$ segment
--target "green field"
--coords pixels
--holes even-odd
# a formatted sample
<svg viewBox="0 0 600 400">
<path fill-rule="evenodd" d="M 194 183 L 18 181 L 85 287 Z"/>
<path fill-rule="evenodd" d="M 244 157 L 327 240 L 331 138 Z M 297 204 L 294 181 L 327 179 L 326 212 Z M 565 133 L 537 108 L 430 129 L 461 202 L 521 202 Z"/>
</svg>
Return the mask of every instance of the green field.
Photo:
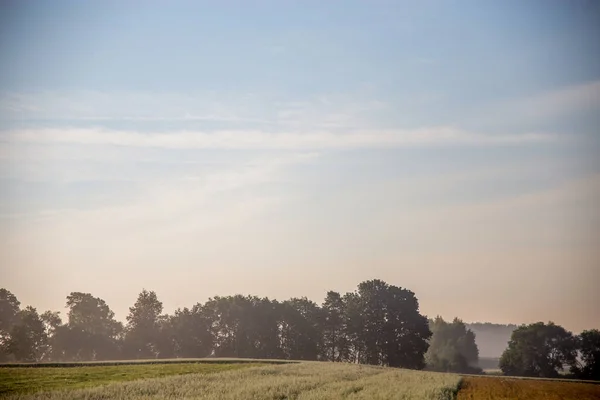
<svg viewBox="0 0 600 400">
<path fill-rule="evenodd" d="M 0 368 L 0 396 L 17 393 L 28 393 L 41 390 L 45 391 L 66 388 L 73 389 L 103 385 L 118 382 L 152 378 L 159 378 L 174 375 L 197 374 L 205 374 L 221 372 L 260 365 L 256 363 L 234 363 L 230 362 L 218 363 L 154 363 L 114 365 L 86 364 L 82 366 L 68 363 L 66 367 L 32 367 L 28 366 Z"/>
<path fill-rule="evenodd" d="M 154 399 L 177 398 L 200 399 L 263 399 L 267 400 L 302 399 L 403 399 L 460 400 L 483 399 L 495 400 L 544 398 L 551 399 L 600 399 L 600 385 L 573 382 L 469 376 L 350 364 L 317 362 L 275 362 L 268 360 L 216 360 L 188 360 L 152 362 L 74 363 L 49 366 L 13 366 L 0 368 L 0 399 L 79 399 L 94 400 L 118 398 L 123 399 Z"/>
</svg>

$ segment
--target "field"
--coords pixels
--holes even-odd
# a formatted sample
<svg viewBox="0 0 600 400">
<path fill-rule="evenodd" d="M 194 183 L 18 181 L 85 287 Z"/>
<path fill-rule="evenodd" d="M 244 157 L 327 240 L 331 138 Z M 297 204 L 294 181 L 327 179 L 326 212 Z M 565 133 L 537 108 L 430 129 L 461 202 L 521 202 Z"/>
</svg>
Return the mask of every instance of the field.
<svg viewBox="0 0 600 400">
<path fill-rule="evenodd" d="M 358 365 L 307 362 L 278 365 L 226 364 L 180 364 L 97 366 L 62 368 L 0 368 L 0 382 L 6 377 L 23 374 L 20 378 L 26 387 L 28 380 L 26 374 L 42 370 L 55 370 L 54 376 L 51 371 L 43 371 L 42 385 L 36 387 L 42 391 L 31 392 L 31 387 L 17 388 L 0 396 L 10 399 L 96 399 L 123 398 L 130 399 L 173 398 L 224 399 L 335 399 L 343 398 L 362 399 L 414 399 L 451 400 L 455 395 L 460 379 L 458 375 L 431 373 Z M 162 377 L 151 377 L 128 381 L 109 381 L 118 374 L 119 378 L 127 379 L 127 372 L 119 372 L 131 368 L 139 368 L 137 377 L 143 378 L 144 369 L 148 368 L 154 373 L 163 373 Z M 81 376 L 81 374 L 98 377 L 87 380 L 83 388 L 70 385 L 69 375 Z M 173 371 L 174 367 L 184 368 L 184 375 Z M 71 389 L 56 390 L 60 386 Z M 217 368 L 229 369 L 217 372 Z"/>
<path fill-rule="evenodd" d="M 264 399 L 273 400 L 296 399 L 395 399 L 468 400 L 472 399 L 493 400 L 516 399 L 600 399 L 600 385 L 573 382 L 467 376 L 348 364 L 313 362 L 281 363 L 274 364 L 270 361 L 252 360 L 188 360 L 184 362 L 136 363 L 109 363 L 69 364 L 65 367 L 0 367 L 0 399 L 87 399 L 154 399 L 177 398 L 200 399 Z"/>
<path fill-rule="evenodd" d="M 117 382 L 128 381 L 140 379 L 157 378 L 173 375 L 202 374 L 221 372 L 259 365 L 258 363 L 204 362 L 205 363 L 151 363 L 123 364 L 117 363 L 104 365 L 100 363 L 96 364 L 66 364 L 67 367 L 30 367 L 0 368 L 0 396 L 15 393 L 27 393 L 42 390 L 46 391 L 56 389 L 66 388 L 70 389 L 97 386 Z"/>
<path fill-rule="evenodd" d="M 470 376 L 462 378 L 461 389 L 458 393 L 457 400 L 504 400 L 521 399 L 526 400 L 530 399 L 559 400 L 595 400 L 600 399 L 600 385 L 590 383 L 572 382 L 561 380 L 522 379 L 514 378 L 492 377 L 475 377 Z"/>
</svg>

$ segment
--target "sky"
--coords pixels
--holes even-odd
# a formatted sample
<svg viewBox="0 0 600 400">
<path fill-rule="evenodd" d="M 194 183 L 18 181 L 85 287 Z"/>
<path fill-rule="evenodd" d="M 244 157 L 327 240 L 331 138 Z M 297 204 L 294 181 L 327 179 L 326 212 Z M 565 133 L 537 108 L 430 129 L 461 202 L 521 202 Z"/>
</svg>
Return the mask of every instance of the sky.
<svg viewBox="0 0 600 400">
<path fill-rule="evenodd" d="M 0 2 L 0 287 L 7 287 L 25 305 L 64 312 L 66 297 L 71 291 L 88 292 L 105 300 L 122 321 L 142 288 L 156 291 L 167 312 L 216 296 L 243 293 L 279 299 L 304 296 L 320 303 L 328 290 L 347 293 L 363 280 L 378 278 L 416 292 L 424 315 L 503 323 L 556 322 L 573 331 L 600 327 L 600 161 L 600 3 L 593 1 L 516 0 L 496 1 L 173 1 L 59 1 Z"/>
</svg>

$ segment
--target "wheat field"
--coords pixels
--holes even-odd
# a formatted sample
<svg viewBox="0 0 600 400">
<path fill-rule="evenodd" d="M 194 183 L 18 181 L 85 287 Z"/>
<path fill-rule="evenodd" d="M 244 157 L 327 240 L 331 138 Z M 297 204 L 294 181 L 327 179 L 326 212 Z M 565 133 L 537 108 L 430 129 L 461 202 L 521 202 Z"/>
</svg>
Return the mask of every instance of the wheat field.
<svg viewBox="0 0 600 400">
<path fill-rule="evenodd" d="M 273 400 L 296 399 L 360 399 L 449 400 L 454 398 L 459 386 L 460 379 L 458 375 L 414 371 L 368 366 L 311 362 L 293 364 L 256 366 L 216 373 L 197 373 L 106 384 L 101 386 L 77 389 L 44 391 L 32 393 L 13 393 L 3 397 L 7 399 L 48 400 L 58 399 L 75 400 L 133 399 L 173 399 L 177 398 L 196 399 L 222 399 L 227 400 L 240 399 Z"/>
</svg>

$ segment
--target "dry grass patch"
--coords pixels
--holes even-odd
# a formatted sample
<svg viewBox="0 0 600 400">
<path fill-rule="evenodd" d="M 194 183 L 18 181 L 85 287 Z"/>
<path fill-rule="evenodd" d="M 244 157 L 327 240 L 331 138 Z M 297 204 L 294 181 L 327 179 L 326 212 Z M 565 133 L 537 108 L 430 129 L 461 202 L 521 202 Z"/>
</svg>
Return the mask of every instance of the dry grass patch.
<svg viewBox="0 0 600 400">
<path fill-rule="evenodd" d="M 460 391 L 458 393 L 457 400 L 512 400 L 516 399 L 523 400 L 533 399 L 556 400 L 596 400 L 600 399 L 600 385 L 588 383 L 546 380 L 491 377 L 477 377 L 469 376 L 463 378 Z"/>
</svg>

